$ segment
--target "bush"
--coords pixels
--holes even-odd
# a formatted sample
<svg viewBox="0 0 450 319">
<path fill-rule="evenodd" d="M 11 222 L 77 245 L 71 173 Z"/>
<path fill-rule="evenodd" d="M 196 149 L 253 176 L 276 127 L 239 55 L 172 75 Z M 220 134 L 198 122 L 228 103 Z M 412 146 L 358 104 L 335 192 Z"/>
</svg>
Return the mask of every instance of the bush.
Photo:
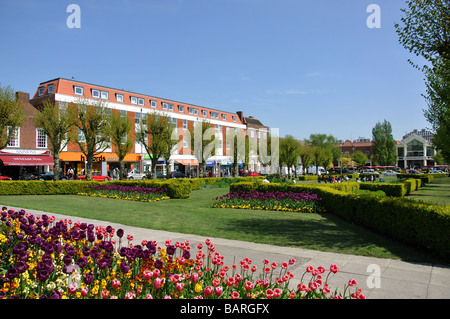
<svg viewBox="0 0 450 319">
<path fill-rule="evenodd" d="M 318 175 L 302 175 L 298 176 L 298 178 L 300 181 L 308 181 L 313 180 L 317 181 L 318 179 Z"/>
<path fill-rule="evenodd" d="M 254 190 L 263 191 L 289 191 L 298 192 L 311 191 L 322 199 L 321 204 L 325 211 L 340 216 L 349 221 L 372 229 L 378 232 L 398 239 L 412 245 L 418 245 L 431 251 L 446 260 L 450 260 L 450 206 L 436 205 L 413 201 L 402 197 L 408 192 L 408 186 L 418 185 L 414 179 L 410 182 L 390 184 L 386 183 L 343 183 L 320 185 L 303 184 L 287 185 L 274 183 L 268 184 L 240 183 L 231 185 L 230 190 L 250 191 Z M 354 194 L 359 185 L 360 190 L 381 191 L 386 192 L 386 197 L 368 194 Z"/>
</svg>

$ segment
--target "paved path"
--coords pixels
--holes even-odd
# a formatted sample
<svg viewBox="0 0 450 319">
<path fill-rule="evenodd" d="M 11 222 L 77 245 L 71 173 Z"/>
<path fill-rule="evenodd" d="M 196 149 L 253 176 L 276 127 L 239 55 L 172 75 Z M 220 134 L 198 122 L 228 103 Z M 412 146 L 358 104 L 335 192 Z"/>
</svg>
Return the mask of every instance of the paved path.
<svg viewBox="0 0 450 319">
<path fill-rule="evenodd" d="M 262 265 L 262 260 L 266 259 L 280 263 L 295 257 L 297 262 L 288 269 L 295 275 L 290 284 L 295 288 L 308 265 L 316 267 L 322 266 L 328 269 L 331 264 L 336 264 L 340 271 L 328 280 L 332 291 L 337 287 L 341 293 L 344 286 L 350 278 L 356 279 L 365 296 L 369 299 L 450 299 L 450 267 L 441 265 L 411 263 L 397 260 L 376 258 L 323 252 L 298 248 L 283 247 L 210 237 L 218 252 L 225 257 L 225 264 L 230 266 L 246 257 L 250 258 L 257 266 Z M 199 242 L 204 242 L 206 237 L 133 227 L 104 221 L 47 213 L 59 219 L 69 218 L 75 221 L 91 223 L 95 225 L 110 225 L 116 229 L 122 228 L 126 233 L 134 236 L 133 242 L 139 243 L 143 240 L 156 240 L 159 245 L 164 245 L 165 240 L 170 239 L 174 242 L 189 240 L 193 248 Z M 27 209 L 26 211 L 38 215 L 44 212 Z"/>
</svg>

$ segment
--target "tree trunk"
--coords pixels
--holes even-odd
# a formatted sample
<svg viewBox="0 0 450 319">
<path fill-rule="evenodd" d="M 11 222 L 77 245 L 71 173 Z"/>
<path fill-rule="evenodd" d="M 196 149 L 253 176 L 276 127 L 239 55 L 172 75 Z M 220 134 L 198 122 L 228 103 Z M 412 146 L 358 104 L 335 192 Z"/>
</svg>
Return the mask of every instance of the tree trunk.
<svg viewBox="0 0 450 319">
<path fill-rule="evenodd" d="M 125 168 L 125 164 L 122 159 L 119 158 L 119 180 L 123 180 L 124 179 L 123 174 Z"/>
<path fill-rule="evenodd" d="M 86 180 L 92 180 L 92 176 L 93 160 L 93 156 L 94 155 L 90 154 L 87 156 L 86 171 Z"/>
<path fill-rule="evenodd" d="M 59 180 L 60 170 L 61 172 L 59 158 L 59 154 L 55 154 L 54 152 L 53 156 L 54 162 L 54 170 L 53 168 L 54 174 L 54 180 Z"/>
</svg>

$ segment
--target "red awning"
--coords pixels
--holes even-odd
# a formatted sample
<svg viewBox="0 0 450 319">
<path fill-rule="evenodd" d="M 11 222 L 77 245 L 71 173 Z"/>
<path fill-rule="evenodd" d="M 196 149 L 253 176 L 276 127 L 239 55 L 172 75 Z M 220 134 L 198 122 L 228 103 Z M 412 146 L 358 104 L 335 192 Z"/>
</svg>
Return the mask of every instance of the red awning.
<svg viewBox="0 0 450 319">
<path fill-rule="evenodd" d="M 1 162 L 2 160 L 4 166 L 51 166 L 55 164 L 51 156 L 41 155 L 4 155 L 0 157 Z"/>
</svg>

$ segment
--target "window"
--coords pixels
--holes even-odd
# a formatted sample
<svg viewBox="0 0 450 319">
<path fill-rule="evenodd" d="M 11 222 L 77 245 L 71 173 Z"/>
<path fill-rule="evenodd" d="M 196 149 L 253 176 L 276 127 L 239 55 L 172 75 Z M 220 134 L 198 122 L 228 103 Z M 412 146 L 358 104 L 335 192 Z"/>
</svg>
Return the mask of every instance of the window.
<svg viewBox="0 0 450 319">
<path fill-rule="evenodd" d="M 43 95 L 45 90 L 45 86 L 42 86 L 38 88 L 38 96 L 42 96 Z"/>
<path fill-rule="evenodd" d="M 108 100 L 109 98 L 109 93 L 105 91 L 101 91 L 101 99 L 103 99 Z"/>
<path fill-rule="evenodd" d="M 236 124 L 237 120 L 236 116 L 233 116 L 232 118 L 233 122 L 235 122 Z"/>
<path fill-rule="evenodd" d="M 116 101 L 119 102 L 123 103 L 124 102 L 124 98 L 123 94 L 118 94 L 117 92 L 116 97 Z"/>
<path fill-rule="evenodd" d="M 205 117 L 207 117 L 207 111 L 206 110 L 202 110 L 202 115 Z"/>
<path fill-rule="evenodd" d="M 92 97 L 95 98 L 100 98 L 100 91 L 98 90 L 92 89 Z"/>
<path fill-rule="evenodd" d="M 211 118 L 215 119 L 219 119 L 219 113 L 215 112 L 212 112 L 211 110 L 210 114 Z"/>
<path fill-rule="evenodd" d="M 164 102 L 162 104 L 164 110 L 166 110 L 173 111 L 174 105 L 172 103 L 168 103 Z"/>
<path fill-rule="evenodd" d="M 227 120 L 226 114 L 222 114 L 222 120 Z"/>
<path fill-rule="evenodd" d="M 132 97 L 134 96 L 130 97 L 131 103 L 132 104 L 133 104 L 137 105 L 138 101 L 137 102 L 137 97 Z"/>
<path fill-rule="evenodd" d="M 135 124 L 140 124 L 140 119 L 143 118 L 143 114 L 138 112 L 136 112 L 135 115 Z"/>
<path fill-rule="evenodd" d="M 424 156 L 424 144 L 417 140 L 414 140 L 407 144 L 407 155 L 408 157 L 413 156 Z"/>
<path fill-rule="evenodd" d="M 75 86 L 74 89 L 74 94 L 79 95 L 83 95 L 83 87 L 77 86 Z"/>
<path fill-rule="evenodd" d="M 187 120 L 185 119 L 183 119 L 183 129 L 187 129 Z"/>
<path fill-rule="evenodd" d="M 49 86 L 48 84 L 48 94 L 52 94 L 54 90 L 54 84 L 50 84 Z"/>
<path fill-rule="evenodd" d="M 43 129 L 41 128 L 37 128 L 36 131 L 36 147 L 39 148 L 47 148 L 47 137 Z"/>
<path fill-rule="evenodd" d="M 180 105 L 178 105 L 178 111 L 182 113 L 184 113 L 184 106 Z"/>
<path fill-rule="evenodd" d="M 127 111 L 125 110 L 121 110 L 120 113 L 121 117 L 127 117 Z"/>
<path fill-rule="evenodd" d="M 187 148 L 188 146 L 187 136 L 184 136 L 183 139 L 183 148 Z"/>
<path fill-rule="evenodd" d="M 156 108 L 157 106 L 157 101 L 151 100 L 150 99 L 150 103 L 152 108 Z"/>
<path fill-rule="evenodd" d="M 146 101 L 142 98 L 138 98 L 138 105 L 143 106 L 144 106 L 145 102 Z"/>
<path fill-rule="evenodd" d="M 79 128 L 78 129 L 78 142 L 84 142 L 86 141 L 85 138 L 83 131 Z"/>
<path fill-rule="evenodd" d="M 188 107 L 188 113 L 194 115 L 198 115 L 198 109 L 190 107 Z"/>
<path fill-rule="evenodd" d="M 16 128 L 15 130 L 11 130 L 11 126 L 7 128 L 8 135 L 12 134 L 12 137 L 9 142 L 7 146 L 10 147 L 20 147 L 20 128 Z"/>
</svg>

